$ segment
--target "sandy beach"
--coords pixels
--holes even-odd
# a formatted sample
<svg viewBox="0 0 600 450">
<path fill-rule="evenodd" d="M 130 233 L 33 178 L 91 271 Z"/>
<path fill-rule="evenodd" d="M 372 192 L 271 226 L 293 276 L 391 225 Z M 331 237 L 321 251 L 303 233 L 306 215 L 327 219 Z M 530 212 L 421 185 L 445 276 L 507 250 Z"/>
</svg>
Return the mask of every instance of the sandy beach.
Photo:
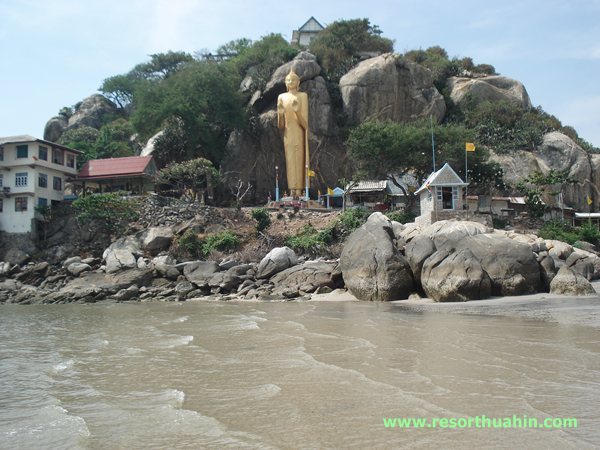
<svg viewBox="0 0 600 450">
<path fill-rule="evenodd" d="M 600 328 L 600 296 L 596 295 L 576 297 L 568 297 L 545 293 L 507 297 L 495 297 L 484 300 L 450 303 L 452 302 L 440 303 L 428 298 L 411 299 L 394 301 L 389 303 L 401 308 L 406 308 L 414 311 L 459 314 L 516 317 L 555 323 L 587 326 Z M 343 290 L 336 290 L 331 293 L 313 295 L 310 301 L 359 301 L 350 292 Z M 597 292 L 600 292 L 600 280 L 592 283 Z"/>
</svg>

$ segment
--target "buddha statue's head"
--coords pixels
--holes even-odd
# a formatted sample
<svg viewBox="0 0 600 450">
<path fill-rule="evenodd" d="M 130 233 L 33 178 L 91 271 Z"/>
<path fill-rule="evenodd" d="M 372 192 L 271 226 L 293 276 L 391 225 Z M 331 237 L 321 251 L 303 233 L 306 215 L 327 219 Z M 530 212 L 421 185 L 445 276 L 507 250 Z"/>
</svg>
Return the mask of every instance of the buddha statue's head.
<svg viewBox="0 0 600 450">
<path fill-rule="evenodd" d="M 297 89 L 299 85 L 300 81 L 300 79 L 298 75 L 294 72 L 293 68 L 292 68 L 287 76 L 286 76 L 285 80 L 285 84 L 288 90 L 293 89 Z"/>
</svg>

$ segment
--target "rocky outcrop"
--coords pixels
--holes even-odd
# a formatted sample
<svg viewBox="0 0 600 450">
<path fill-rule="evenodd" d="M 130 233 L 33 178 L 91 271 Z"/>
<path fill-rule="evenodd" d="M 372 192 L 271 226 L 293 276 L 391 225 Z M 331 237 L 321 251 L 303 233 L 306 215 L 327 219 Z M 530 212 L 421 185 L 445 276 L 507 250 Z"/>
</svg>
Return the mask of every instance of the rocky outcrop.
<svg viewBox="0 0 600 450">
<path fill-rule="evenodd" d="M 598 183 L 593 171 L 593 165 L 587 153 L 569 137 L 559 132 L 551 132 L 544 135 L 542 144 L 531 151 L 516 151 L 509 154 L 497 154 L 491 153 L 491 159 L 499 163 L 503 168 L 505 181 L 511 185 L 515 185 L 536 171 L 546 174 L 551 170 L 559 172 L 565 171 L 569 176 L 579 181 L 575 184 L 566 184 L 562 186 L 563 200 L 566 205 L 576 205 L 578 210 L 584 211 L 590 209 L 585 200 L 588 196 L 595 199 L 595 192 L 594 183 Z M 559 206 L 556 192 L 560 192 L 561 186 L 548 186 L 544 201 L 549 205 Z"/>
<path fill-rule="evenodd" d="M 75 111 L 68 120 L 68 128 L 70 129 L 82 126 L 88 126 L 99 130 L 103 124 L 103 120 L 106 116 L 115 115 L 119 112 L 117 106 L 105 97 L 99 94 L 93 94 L 85 99 L 77 105 Z"/>
<path fill-rule="evenodd" d="M 388 120 L 399 122 L 403 122 L 422 117 L 432 116 L 437 122 L 441 122 L 446 112 L 446 106 L 443 97 L 434 86 L 431 71 L 415 63 L 406 60 L 395 54 L 384 54 L 361 62 L 341 78 L 339 83 L 343 101 L 344 111 L 351 123 L 361 123 L 369 119 Z"/>
<path fill-rule="evenodd" d="M 107 273 L 114 273 L 126 269 L 137 268 L 137 259 L 142 253 L 138 239 L 134 236 L 127 236 L 116 241 L 105 250 L 103 254 L 103 260 L 105 261 Z"/>
<path fill-rule="evenodd" d="M 340 257 L 340 266 L 345 284 L 352 294 L 360 300 L 377 301 L 388 301 L 408 298 L 413 289 L 413 278 L 409 264 L 394 244 L 394 236 L 391 222 L 382 213 L 373 213 L 365 224 L 351 234 L 346 241 Z"/>
<path fill-rule="evenodd" d="M 274 286 L 274 294 L 280 293 L 283 297 L 292 298 L 303 293 L 311 293 L 316 291 L 325 287 L 332 289 L 340 287 L 340 280 L 336 280 L 334 272 L 336 264 L 322 261 L 309 261 L 304 264 L 291 267 L 273 276 L 270 281 Z"/>
<path fill-rule="evenodd" d="M 414 276 L 415 281 L 420 282 L 423 265 L 427 259 L 436 251 L 436 247 L 433 241 L 429 236 L 419 235 L 412 239 L 405 245 L 405 255 Z"/>
<path fill-rule="evenodd" d="M 58 141 L 68 126 L 68 119 L 64 116 L 55 116 L 50 119 L 46 124 L 44 130 L 43 139 L 49 141 L 54 142 L 58 142 Z"/>
<path fill-rule="evenodd" d="M 493 102 L 502 100 L 508 101 L 519 106 L 524 109 L 531 109 L 531 102 L 529 96 L 523 84 L 515 80 L 502 76 L 488 76 L 479 78 L 451 77 L 448 81 L 448 87 L 452 101 L 456 104 L 461 104 L 466 98 L 475 105 L 487 101 Z"/>
</svg>

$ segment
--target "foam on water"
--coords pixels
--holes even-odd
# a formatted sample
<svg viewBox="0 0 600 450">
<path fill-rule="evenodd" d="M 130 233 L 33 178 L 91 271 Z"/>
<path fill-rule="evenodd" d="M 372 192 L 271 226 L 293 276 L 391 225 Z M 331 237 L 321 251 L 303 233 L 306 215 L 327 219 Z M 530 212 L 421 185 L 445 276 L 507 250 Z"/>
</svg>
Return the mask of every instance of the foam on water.
<svg viewBox="0 0 600 450">
<path fill-rule="evenodd" d="M 58 405 L 50 405 L 38 409 L 36 413 L 24 420 L 20 421 L 18 425 L 8 429 L 3 426 L 0 432 L 0 440 L 3 446 L 18 448 L 39 448 L 41 443 L 48 448 L 72 448 L 80 445 L 83 439 L 91 435 L 84 418 L 70 414 L 66 409 Z"/>
<path fill-rule="evenodd" d="M 73 359 L 69 359 L 69 360 L 61 362 L 62 363 L 57 364 L 52 368 L 52 372 L 56 374 L 66 371 L 70 369 L 75 365 L 75 361 Z"/>
</svg>

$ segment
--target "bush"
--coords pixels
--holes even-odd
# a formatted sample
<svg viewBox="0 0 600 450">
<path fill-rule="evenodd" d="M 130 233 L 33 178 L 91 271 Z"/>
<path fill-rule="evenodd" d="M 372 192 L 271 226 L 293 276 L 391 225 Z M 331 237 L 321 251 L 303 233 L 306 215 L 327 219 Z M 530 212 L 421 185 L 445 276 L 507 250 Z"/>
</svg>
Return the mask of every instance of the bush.
<svg viewBox="0 0 600 450">
<path fill-rule="evenodd" d="M 391 211 L 393 212 L 388 212 L 385 214 L 390 220 L 398 222 L 404 224 L 411 222 L 414 222 L 416 215 L 408 211 L 401 211 L 403 212 L 395 211 Z"/>
<path fill-rule="evenodd" d="M 323 230 L 318 230 L 310 224 L 305 224 L 295 236 L 288 237 L 285 243 L 292 249 L 313 254 L 318 254 L 323 253 L 327 245 L 333 243 L 335 239 L 335 226 L 333 226 Z"/>
<path fill-rule="evenodd" d="M 104 194 L 93 194 L 84 196 L 79 198 L 73 202 L 73 207 L 76 212 L 76 217 L 79 222 L 87 224 L 93 221 L 97 221 L 106 230 L 112 233 L 120 232 L 124 230 L 129 223 L 138 219 L 139 215 L 137 205 L 134 200 L 125 198 L 118 193 L 106 193 Z"/>
<path fill-rule="evenodd" d="M 202 238 L 190 228 L 182 236 L 178 238 L 175 244 L 175 252 L 189 255 L 196 258 L 207 258 L 213 250 L 223 251 L 227 251 L 235 249 L 239 246 L 241 242 L 239 236 L 228 230 L 218 233 L 209 235 Z"/>
<path fill-rule="evenodd" d="M 260 233 L 266 229 L 271 225 L 271 221 L 269 213 L 266 208 L 256 208 L 251 211 L 252 218 L 257 222 L 255 226 L 256 230 Z"/>
<path fill-rule="evenodd" d="M 545 223 L 543 227 L 539 231 L 539 236 L 546 239 L 558 240 L 573 245 L 577 240 L 581 240 L 578 230 L 570 225 L 566 222 L 558 220 L 554 220 Z"/>
<path fill-rule="evenodd" d="M 368 210 L 363 208 L 351 208 L 340 214 L 338 221 L 339 223 L 339 231 L 342 236 L 346 236 L 366 222 L 367 219 L 370 214 Z"/>
</svg>

